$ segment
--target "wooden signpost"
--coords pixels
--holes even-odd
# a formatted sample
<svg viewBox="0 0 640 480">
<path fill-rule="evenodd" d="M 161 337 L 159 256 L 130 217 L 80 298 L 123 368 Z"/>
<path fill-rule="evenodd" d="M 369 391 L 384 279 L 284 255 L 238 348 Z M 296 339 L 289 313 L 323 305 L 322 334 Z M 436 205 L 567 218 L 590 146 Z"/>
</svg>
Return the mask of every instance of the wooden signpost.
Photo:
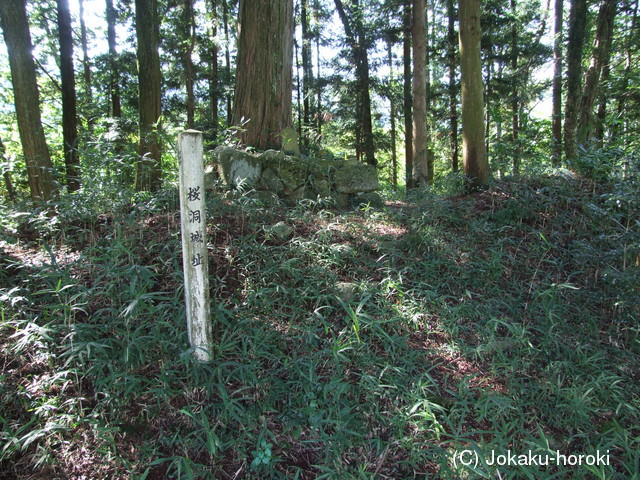
<svg viewBox="0 0 640 480">
<path fill-rule="evenodd" d="M 201 131 L 188 130 L 178 134 L 179 186 L 184 277 L 187 323 L 189 343 L 194 350 L 194 356 L 201 362 L 211 361 L 213 353 L 213 345 L 209 295 L 208 260 L 206 234 L 206 212 L 204 182 L 203 151 L 203 139 Z"/>
</svg>

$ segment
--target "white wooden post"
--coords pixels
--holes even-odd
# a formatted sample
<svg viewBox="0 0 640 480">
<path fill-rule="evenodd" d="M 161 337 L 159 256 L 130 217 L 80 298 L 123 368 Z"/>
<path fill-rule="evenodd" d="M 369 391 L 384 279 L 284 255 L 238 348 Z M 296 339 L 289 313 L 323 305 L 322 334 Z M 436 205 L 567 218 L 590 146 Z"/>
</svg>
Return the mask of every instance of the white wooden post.
<svg viewBox="0 0 640 480">
<path fill-rule="evenodd" d="M 203 149 L 202 133 L 195 130 L 188 130 L 178 134 L 179 180 L 183 261 L 187 323 L 189 342 L 197 359 L 202 362 L 211 361 L 213 353 L 213 346 L 209 296 L 209 286 L 206 229 L 206 212 L 204 182 Z"/>
</svg>

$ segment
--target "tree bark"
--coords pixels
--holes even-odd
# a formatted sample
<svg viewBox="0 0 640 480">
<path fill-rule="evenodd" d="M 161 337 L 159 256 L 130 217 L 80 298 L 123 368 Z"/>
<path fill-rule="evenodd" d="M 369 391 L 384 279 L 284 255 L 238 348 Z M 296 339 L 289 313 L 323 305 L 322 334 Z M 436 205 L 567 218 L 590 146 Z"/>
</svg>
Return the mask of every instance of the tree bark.
<svg viewBox="0 0 640 480">
<path fill-rule="evenodd" d="M 568 34 L 566 88 L 567 89 L 565 110 L 564 133 L 564 140 L 565 156 L 567 161 L 571 161 L 576 157 L 577 151 L 576 128 L 578 117 L 578 108 L 580 100 L 580 89 L 582 66 L 583 46 L 584 48 L 587 17 L 587 4 L 586 0 L 573 0 L 571 5 Z"/>
<path fill-rule="evenodd" d="M 453 0 L 447 0 L 447 7 L 448 27 L 447 36 L 448 40 L 447 47 L 448 71 L 449 77 L 448 87 L 449 103 L 450 138 L 451 152 L 451 163 L 453 172 L 457 172 L 459 168 L 458 163 L 458 114 L 457 110 L 456 71 L 457 67 L 455 54 L 457 45 L 455 27 L 455 9 Z"/>
<path fill-rule="evenodd" d="M 403 50 L 403 95 L 404 113 L 405 135 L 405 181 L 407 190 L 413 188 L 413 123 L 412 106 L 413 102 L 412 97 L 412 74 L 411 35 L 412 27 L 411 0 L 405 0 L 404 11 Z"/>
<path fill-rule="evenodd" d="M 109 53 L 109 88 L 111 99 L 111 115 L 115 118 L 119 118 L 122 116 L 121 105 L 120 86 L 119 69 L 117 63 L 117 57 L 116 22 L 116 13 L 113 4 L 113 0 L 106 0 L 107 37 Z"/>
<path fill-rule="evenodd" d="M 563 0 L 555 0 L 555 15 L 554 38 L 554 71 L 552 85 L 552 164 L 557 167 L 561 164 L 562 158 L 562 67 L 563 63 L 562 59 L 563 31 Z"/>
<path fill-rule="evenodd" d="M 502 115 L 498 115 L 495 124 L 495 128 L 496 132 L 495 137 L 495 144 L 498 145 L 502 144 L 503 134 L 503 126 Z M 504 62 L 499 59 L 497 70 L 495 73 L 495 83 L 498 85 L 502 85 L 504 81 Z M 504 169 L 506 166 L 505 162 L 497 161 L 499 178 L 503 178 L 506 173 L 505 173 Z M 487 96 L 491 95 L 494 96 L 488 84 L 487 89 Z M 489 103 L 491 99 L 487 98 L 486 102 L 488 111 L 490 107 Z M 490 156 L 488 152 L 486 157 L 490 160 Z M 488 68 L 491 72 L 491 67 Z"/>
<path fill-rule="evenodd" d="M 293 0 L 240 0 L 238 55 L 235 96 L 233 112 L 233 125 L 240 125 L 246 121 L 240 136 L 242 142 L 262 149 L 275 147 L 279 148 L 282 144 L 281 134 L 284 129 L 292 126 L 292 73 L 293 51 Z"/>
<path fill-rule="evenodd" d="M 608 93 L 603 93 L 600 98 L 601 98 L 597 111 L 593 136 L 598 142 L 602 147 L 604 136 L 606 119 L 608 102 Z M 610 81 L 610 51 L 609 53 L 602 71 L 602 78 L 601 80 L 604 85 L 608 85 Z"/>
<path fill-rule="evenodd" d="M 600 8 L 597 20 L 597 25 L 596 36 L 594 40 L 593 51 L 591 63 L 585 77 L 585 83 L 580 104 L 580 115 L 577 136 L 577 145 L 588 146 L 592 137 L 594 124 L 593 115 L 593 109 L 596 99 L 599 82 L 602 72 L 604 66 L 607 62 L 612 39 L 613 24 L 616 12 L 616 1 L 612 0 L 604 0 Z"/>
<path fill-rule="evenodd" d="M 634 35 L 637 30 L 637 23 L 639 2 L 636 0 L 631 8 L 633 12 L 631 22 L 628 29 L 628 34 L 626 39 L 625 56 L 625 67 L 622 74 L 622 80 L 619 92 L 616 96 L 617 107 L 616 111 L 618 119 L 626 118 L 625 111 L 625 105 L 630 95 L 629 86 L 633 63 L 634 43 Z M 626 121 L 621 125 L 622 122 L 616 122 L 613 126 L 613 135 L 618 135 L 621 133 L 625 136 L 629 133 L 627 128 Z M 622 125 L 624 127 L 623 132 L 619 132 Z"/>
<path fill-rule="evenodd" d="M 491 147 L 490 143 L 491 133 L 491 103 L 494 98 L 493 78 L 494 72 L 494 66 L 493 62 L 494 58 L 492 32 L 490 31 L 485 34 L 488 38 L 487 45 L 487 52 L 488 64 L 486 68 L 486 73 L 484 87 L 484 91 L 486 102 L 486 106 L 484 114 L 485 130 L 485 150 L 488 161 L 491 157 Z M 501 121 L 501 115 L 498 115 L 498 119 L 496 121 L 496 131 Z M 496 103 L 501 104 L 501 102 L 493 102 Z"/>
<path fill-rule="evenodd" d="M 394 93 L 394 86 L 395 82 L 394 69 L 393 42 L 390 37 L 387 40 L 387 52 L 389 72 L 389 92 L 388 96 L 390 107 L 391 143 L 392 165 L 392 185 L 396 188 L 398 183 L 397 172 L 397 136 L 396 117 L 397 111 Z"/>
<path fill-rule="evenodd" d="M 362 148 L 356 148 L 364 152 L 366 163 L 376 167 L 377 163 L 373 139 L 373 127 L 371 111 L 370 78 L 367 45 L 359 4 L 357 0 L 351 0 L 355 12 L 351 12 L 352 22 L 343 5 L 341 0 L 335 0 L 336 7 L 344 27 L 346 38 L 351 48 L 354 57 L 358 92 L 358 112 L 359 128 L 357 133 L 361 140 Z"/>
<path fill-rule="evenodd" d="M 227 0 L 222 0 L 223 14 L 223 21 L 225 40 L 225 65 L 226 81 L 230 83 L 232 77 L 231 73 L 230 52 L 229 46 L 230 42 L 229 33 L 229 20 Z M 229 126 L 232 124 L 232 96 L 228 93 L 226 96 L 226 121 Z"/>
<path fill-rule="evenodd" d="M 301 16 L 302 38 L 302 57 L 303 79 L 303 131 L 302 140 L 305 146 L 309 146 L 308 130 L 311 126 L 312 108 L 311 99 L 313 95 L 313 74 L 311 48 L 311 44 L 312 40 L 311 33 L 309 26 L 309 0 L 301 0 Z"/>
<path fill-rule="evenodd" d="M 427 184 L 432 185 L 434 177 L 435 157 L 432 142 L 433 144 L 432 119 L 432 102 L 433 98 L 432 81 L 431 77 L 432 71 L 436 68 L 431 61 L 431 45 L 435 45 L 435 36 L 434 31 L 435 21 L 432 21 L 430 33 L 429 12 L 429 5 L 427 0 L 426 5 L 425 18 L 426 42 L 425 40 L 426 84 L 425 89 L 427 118 L 426 116 L 427 134 Z"/>
<path fill-rule="evenodd" d="M 511 12 L 513 17 L 511 25 L 511 69 L 513 81 L 511 102 L 513 154 L 512 161 L 512 170 L 514 175 L 518 175 L 520 168 L 520 156 L 521 154 L 519 146 L 519 103 L 518 60 L 519 55 L 518 50 L 517 11 L 517 5 L 516 0 L 510 0 Z"/>
<path fill-rule="evenodd" d="M 25 0 L 1 0 L 0 5 L 0 20 L 8 53 L 11 72 L 15 106 L 19 131 L 27 169 L 29 186 L 32 200 L 37 203 L 42 203 L 49 200 L 54 196 L 56 191 L 52 173 L 53 168 L 45 138 L 42 125 L 35 65 L 31 52 L 33 51 L 26 10 Z"/>
<path fill-rule="evenodd" d="M 423 186 L 428 184 L 428 158 L 427 154 L 428 144 L 426 95 L 426 33 L 425 10 L 425 0 L 413 0 L 413 24 L 412 29 L 413 51 L 413 145 L 414 180 L 416 186 Z"/>
<path fill-rule="evenodd" d="M 320 43 L 321 37 L 320 33 L 317 33 L 316 38 L 316 45 L 315 43 L 317 63 L 316 74 L 316 101 L 317 123 L 317 132 L 318 138 L 321 138 L 322 132 L 323 117 L 322 110 L 322 91 L 321 72 L 320 49 Z M 314 0 L 314 8 L 318 17 L 319 17 L 319 12 L 320 6 L 318 0 Z M 316 21 L 319 30 L 320 21 L 318 18 Z"/>
<path fill-rule="evenodd" d="M 159 29 L 157 13 L 157 0 L 136 0 L 136 28 L 138 44 L 137 46 L 139 93 L 139 133 L 140 137 L 139 152 L 140 158 L 138 162 L 135 189 L 145 191 L 157 191 L 161 185 L 161 158 L 160 143 L 158 134 L 161 111 L 161 80 L 160 63 L 158 50 L 159 40 Z"/>
<path fill-rule="evenodd" d="M 464 172 L 467 179 L 469 189 L 475 189 L 485 184 L 489 176 L 489 169 L 486 157 L 484 129 L 484 116 L 483 87 L 481 57 L 480 0 L 459 0 L 461 81 L 462 87 L 462 127 Z"/>
<path fill-rule="evenodd" d="M 79 177 L 79 160 L 77 148 L 78 135 L 77 130 L 77 103 L 75 85 L 75 77 L 73 61 L 73 34 L 68 0 L 57 0 L 57 16 L 59 36 L 61 81 L 62 93 L 63 147 L 66 178 L 66 184 L 69 191 L 76 191 L 80 188 Z"/>
<path fill-rule="evenodd" d="M 209 12 L 211 19 L 211 30 L 210 34 L 211 40 L 211 54 L 209 64 L 209 89 L 212 138 L 216 139 L 218 134 L 219 120 L 218 99 L 219 101 L 218 74 L 218 61 L 219 47 L 216 39 L 217 35 L 217 0 L 211 0 L 209 8 Z"/>
<path fill-rule="evenodd" d="M 304 141 L 303 136 L 303 116 L 302 81 L 302 77 L 300 73 L 301 66 L 299 56 L 299 46 L 296 38 L 294 36 L 294 47 L 295 69 L 296 100 L 297 122 L 297 133 L 299 141 Z"/>
</svg>

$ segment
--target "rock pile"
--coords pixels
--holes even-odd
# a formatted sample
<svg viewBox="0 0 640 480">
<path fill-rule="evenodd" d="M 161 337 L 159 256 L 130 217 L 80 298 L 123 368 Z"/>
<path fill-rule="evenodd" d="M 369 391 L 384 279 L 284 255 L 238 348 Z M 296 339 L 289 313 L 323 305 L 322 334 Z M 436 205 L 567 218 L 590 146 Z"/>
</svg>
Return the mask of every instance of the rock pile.
<svg viewBox="0 0 640 480">
<path fill-rule="evenodd" d="M 211 184 L 211 177 L 220 178 L 227 186 L 249 190 L 254 190 L 257 197 L 266 203 L 280 199 L 290 206 L 303 199 L 315 200 L 332 198 L 338 208 L 348 208 L 365 202 L 375 207 L 382 207 L 382 201 L 378 194 L 374 193 L 378 186 L 378 180 L 376 168 L 356 161 L 320 159 L 286 155 L 281 151 L 269 150 L 259 154 L 255 154 L 225 146 L 219 146 L 213 152 L 212 165 L 206 169 Z"/>
</svg>

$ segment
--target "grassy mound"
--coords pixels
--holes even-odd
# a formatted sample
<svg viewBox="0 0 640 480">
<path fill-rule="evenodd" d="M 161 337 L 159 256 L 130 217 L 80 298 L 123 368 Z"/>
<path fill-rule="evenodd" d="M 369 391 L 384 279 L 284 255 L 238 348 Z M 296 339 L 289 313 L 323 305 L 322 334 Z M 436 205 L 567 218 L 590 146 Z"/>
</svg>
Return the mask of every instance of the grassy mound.
<svg viewBox="0 0 640 480">
<path fill-rule="evenodd" d="M 633 478 L 640 464 L 639 343 L 640 287 L 638 210 L 624 203 L 630 198 L 569 179 L 538 177 L 496 184 L 492 189 L 464 197 L 444 197 L 422 192 L 411 202 L 388 201 L 385 209 L 343 213 L 319 208 L 265 209 L 245 197 L 230 203 L 214 197 L 209 206 L 210 275 L 214 310 L 215 360 L 204 366 L 193 362 L 188 350 L 181 273 L 179 226 L 175 193 L 94 215 L 60 215 L 59 224 L 43 233 L 41 216 L 37 234 L 3 224 L 0 288 L 0 479 L 81 478 L 141 479 L 322 478 Z M 491 465 L 492 455 L 550 456 L 549 465 Z M 295 228 L 293 239 L 273 238 L 268 227 L 282 221 Z M 556 464 L 556 451 L 570 463 L 583 454 L 582 465 Z M 600 453 L 606 464 L 588 464 Z"/>
</svg>

